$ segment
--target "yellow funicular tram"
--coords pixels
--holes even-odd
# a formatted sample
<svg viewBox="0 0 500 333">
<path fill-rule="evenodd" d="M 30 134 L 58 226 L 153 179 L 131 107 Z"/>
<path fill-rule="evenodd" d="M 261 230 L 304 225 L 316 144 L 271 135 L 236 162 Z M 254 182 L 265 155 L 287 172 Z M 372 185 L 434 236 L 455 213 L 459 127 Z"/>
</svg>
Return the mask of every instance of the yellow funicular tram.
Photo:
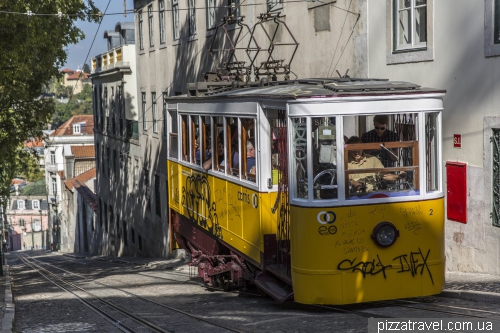
<svg viewBox="0 0 500 333">
<path fill-rule="evenodd" d="M 167 100 L 168 120 L 168 195 L 173 233 L 177 245 L 189 251 L 201 277 L 210 285 L 228 288 L 252 283 L 281 302 L 289 299 L 308 304 L 343 304 L 437 294 L 443 289 L 445 267 L 444 244 L 444 207 L 442 181 L 441 125 L 444 90 L 425 89 L 410 83 L 381 80 L 340 78 L 336 79 L 310 79 L 276 82 L 261 82 L 216 91 L 204 90 L 205 83 L 191 85 L 191 97 L 173 97 Z"/>
</svg>

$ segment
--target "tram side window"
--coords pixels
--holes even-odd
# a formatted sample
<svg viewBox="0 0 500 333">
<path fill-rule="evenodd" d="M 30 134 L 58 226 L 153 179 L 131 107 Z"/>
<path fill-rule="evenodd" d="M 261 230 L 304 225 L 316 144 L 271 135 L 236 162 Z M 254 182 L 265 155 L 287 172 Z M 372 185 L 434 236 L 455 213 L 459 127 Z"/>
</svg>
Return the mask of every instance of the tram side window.
<svg viewBox="0 0 500 333">
<path fill-rule="evenodd" d="M 311 134 L 313 153 L 313 197 L 315 200 L 334 199 L 338 198 L 337 181 L 337 143 L 335 121 L 335 117 L 317 117 L 312 119 Z"/>
<path fill-rule="evenodd" d="M 293 164 L 293 171 L 292 175 L 296 178 L 296 187 L 293 189 L 295 198 L 308 198 L 308 178 L 307 157 L 308 153 L 307 146 L 307 118 L 293 117 L 290 118 L 292 126 L 292 145 L 293 153 L 291 161 Z"/>
<path fill-rule="evenodd" d="M 225 160 L 219 165 L 224 169 L 226 174 L 231 176 L 235 176 L 239 177 L 239 147 L 238 124 L 238 118 L 229 117 L 225 117 L 225 146 Z"/>
<path fill-rule="evenodd" d="M 207 170 L 211 169 L 218 172 L 225 172 L 222 166 L 225 158 L 224 139 L 224 117 L 212 117 L 212 128 L 211 132 L 213 133 L 213 149 L 215 150 L 210 159 L 209 159 L 203 163 L 203 169 Z"/>
<path fill-rule="evenodd" d="M 240 118 L 241 130 L 241 136 L 239 139 L 240 143 L 241 159 L 241 166 L 240 170 L 242 170 L 244 176 L 243 178 L 250 181 L 254 182 L 256 181 L 257 165 L 257 150 L 255 134 L 255 119 L 251 118 Z"/>
<path fill-rule="evenodd" d="M 196 144 L 195 160 L 197 165 L 202 165 L 202 162 L 206 161 L 211 158 L 211 151 L 212 153 L 211 142 L 210 121 L 210 117 L 206 116 L 205 117 L 201 116 L 200 119 L 200 125 L 197 131 Z"/>
<path fill-rule="evenodd" d="M 170 154 L 169 156 L 173 158 L 178 158 L 178 126 L 177 111 L 169 111 L 169 117 L 170 117 L 169 121 L 171 128 L 169 136 L 169 144 Z"/>
<path fill-rule="evenodd" d="M 417 129 L 418 119 L 416 114 L 405 114 L 366 116 L 360 116 L 344 117 L 344 132 L 348 137 L 344 150 L 344 161 L 346 192 L 346 198 L 369 198 L 392 197 L 419 194 L 419 163 Z"/>
<path fill-rule="evenodd" d="M 426 168 L 426 177 L 427 181 L 426 188 L 427 192 L 439 191 L 441 182 L 440 181 L 440 177 L 438 156 L 438 148 L 439 136 L 438 130 L 439 126 L 438 121 L 439 113 L 435 112 L 436 113 L 425 113 L 425 126 Z"/>
<path fill-rule="evenodd" d="M 190 162 L 189 151 L 189 147 L 191 147 L 190 129 L 189 122 L 189 116 L 187 115 L 182 115 L 181 118 L 181 123 L 182 129 L 181 127 L 182 148 L 182 161 Z"/>
</svg>

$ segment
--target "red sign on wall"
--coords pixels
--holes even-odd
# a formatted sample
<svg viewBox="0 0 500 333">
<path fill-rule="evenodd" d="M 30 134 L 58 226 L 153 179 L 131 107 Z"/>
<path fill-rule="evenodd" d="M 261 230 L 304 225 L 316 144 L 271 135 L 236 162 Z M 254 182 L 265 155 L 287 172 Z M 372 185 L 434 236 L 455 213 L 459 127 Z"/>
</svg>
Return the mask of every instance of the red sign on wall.
<svg viewBox="0 0 500 333">
<path fill-rule="evenodd" d="M 454 134 L 454 148 L 461 148 L 461 134 Z"/>
<path fill-rule="evenodd" d="M 452 162 L 448 161 L 446 164 L 447 196 L 447 215 L 448 219 L 464 223 L 467 223 L 467 164 L 458 162 Z"/>
</svg>

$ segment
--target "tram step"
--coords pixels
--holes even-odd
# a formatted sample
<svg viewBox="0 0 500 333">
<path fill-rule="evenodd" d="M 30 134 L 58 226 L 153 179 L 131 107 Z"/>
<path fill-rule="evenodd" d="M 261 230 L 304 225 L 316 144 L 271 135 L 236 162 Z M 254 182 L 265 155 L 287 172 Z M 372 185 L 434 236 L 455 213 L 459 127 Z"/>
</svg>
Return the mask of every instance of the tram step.
<svg viewBox="0 0 500 333">
<path fill-rule="evenodd" d="M 290 286 L 292 286 L 292 282 L 291 278 L 288 274 L 287 269 L 284 265 L 280 265 L 272 264 L 267 266 L 264 268 L 276 277 L 283 281 Z"/>
<path fill-rule="evenodd" d="M 263 291 L 270 296 L 276 300 L 280 302 L 284 302 L 293 300 L 293 291 L 292 287 L 276 277 L 272 274 L 266 271 L 264 271 L 255 278 L 254 283 Z"/>
</svg>

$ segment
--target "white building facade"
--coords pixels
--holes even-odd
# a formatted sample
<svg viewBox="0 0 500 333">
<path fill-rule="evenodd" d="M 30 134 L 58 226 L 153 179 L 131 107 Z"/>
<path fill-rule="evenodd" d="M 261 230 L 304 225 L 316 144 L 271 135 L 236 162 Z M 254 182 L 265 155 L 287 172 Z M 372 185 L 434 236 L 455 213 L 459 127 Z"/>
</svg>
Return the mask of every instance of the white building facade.
<svg viewBox="0 0 500 333">
<path fill-rule="evenodd" d="M 138 189 L 143 160 L 140 154 L 138 124 L 138 106 L 135 38 L 133 22 L 116 23 L 115 29 L 106 31 L 104 35 L 108 45 L 108 51 L 93 58 L 91 76 L 93 91 L 95 126 L 95 149 L 97 164 L 96 178 L 97 210 L 98 217 L 94 225 L 92 237 L 88 230 L 81 232 L 91 238 L 89 251 L 99 254 L 116 256 L 129 255 L 148 256 L 142 246 L 142 239 L 138 238 L 138 231 L 144 224 L 140 206 L 143 199 Z"/>
<path fill-rule="evenodd" d="M 50 216 L 49 231 L 50 242 L 53 243 L 54 249 L 59 250 L 65 245 L 60 235 L 66 233 L 60 229 L 67 227 L 68 215 L 65 203 L 62 196 L 64 183 L 63 182 L 67 176 L 67 170 L 68 151 L 71 151 L 71 146 L 91 146 L 95 143 L 93 134 L 94 122 L 92 115 L 78 115 L 71 118 L 45 138 L 45 175 Z M 69 177 L 74 177 L 74 174 Z"/>
</svg>

